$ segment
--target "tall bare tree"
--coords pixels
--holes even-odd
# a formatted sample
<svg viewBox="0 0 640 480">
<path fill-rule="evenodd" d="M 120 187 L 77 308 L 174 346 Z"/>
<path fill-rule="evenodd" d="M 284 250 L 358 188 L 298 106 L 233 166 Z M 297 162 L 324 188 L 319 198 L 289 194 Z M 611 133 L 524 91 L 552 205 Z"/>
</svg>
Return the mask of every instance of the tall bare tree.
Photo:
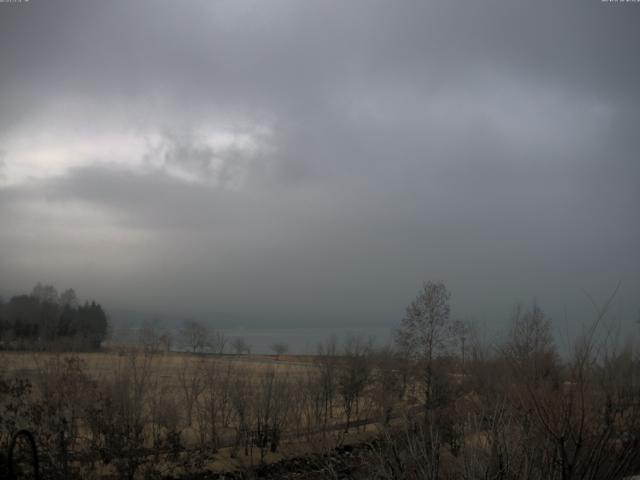
<svg viewBox="0 0 640 480">
<path fill-rule="evenodd" d="M 426 410 L 429 410 L 433 397 L 433 372 L 434 360 L 438 354 L 446 350 L 452 336 L 451 326 L 449 321 L 450 313 L 450 294 L 443 283 L 426 282 L 415 299 L 408 306 L 400 327 L 396 332 L 396 342 L 399 348 L 420 365 L 421 374 L 419 379 L 422 384 Z"/>
<path fill-rule="evenodd" d="M 193 422 L 193 411 L 198 399 L 203 392 L 204 386 L 203 364 L 199 359 L 195 360 L 189 357 L 184 357 L 178 375 L 178 382 L 183 395 L 184 405 L 186 416 L 186 422 L 187 426 L 191 427 Z"/>
<path fill-rule="evenodd" d="M 507 344 L 505 350 L 520 375 L 527 375 L 532 380 L 537 380 L 552 374 L 556 366 L 558 360 L 552 332 L 551 321 L 535 302 L 530 308 L 525 308 L 520 304 L 515 306 L 512 317 L 512 323 Z"/>
<path fill-rule="evenodd" d="M 333 415 L 333 404 L 336 393 L 338 363 L 337 365 L 337 338 L 333 336 L 324 343 L 319 343 L 316 359 L 320 372 L 317 380 L 320 385 L 320 392 L 321 412 L 323 428 L 325 430 L 329 421 Z"/>
<path fill-rule="evenodd" d="M 350 425 L 354 414 L 357 416 L 359 412 L 360 400 L 363 393 L 371 378 L 371 361 L 370 357 L 371 349 L 371 343 L 368 344 L 356 337 L 349 337 L 346 342 L 344 350 L 343 362 L 340 366 L 338 377 L 338 381 L 339 391 L 342 398 L 344 412 L 346 419 L 345 432 L 349 431 Z"/>
</svg>

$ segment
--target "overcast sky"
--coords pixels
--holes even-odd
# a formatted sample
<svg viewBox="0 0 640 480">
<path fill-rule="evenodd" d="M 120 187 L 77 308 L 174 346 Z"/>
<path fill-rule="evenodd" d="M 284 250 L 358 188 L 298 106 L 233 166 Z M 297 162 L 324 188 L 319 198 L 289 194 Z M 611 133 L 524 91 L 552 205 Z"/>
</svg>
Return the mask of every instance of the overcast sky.
<svg viewBox="0 0 640 480">
<path fill-rule="evenodd" d="M 506 318 L 515 301 L 537 301 L 556 319 L 578 327 L 591 312 L 584 291 L 601 300 L 622 280 L 615 313 L 628 322 L 635 321 L 640 304 L 640 3 L 604 3 L 599 0 L 281 1 L 91 1 L 25 0 L 21 3 L 0 3 L 0 291 L 5 296 L 28 290 L 38 281 L 75 288 L 81 298 L 96 298 L 111 309 L 257 325 L 396 324 L 424 280 L 442 280 L 452 292 L 452 314 L 496 324 Z"/>
</svg>

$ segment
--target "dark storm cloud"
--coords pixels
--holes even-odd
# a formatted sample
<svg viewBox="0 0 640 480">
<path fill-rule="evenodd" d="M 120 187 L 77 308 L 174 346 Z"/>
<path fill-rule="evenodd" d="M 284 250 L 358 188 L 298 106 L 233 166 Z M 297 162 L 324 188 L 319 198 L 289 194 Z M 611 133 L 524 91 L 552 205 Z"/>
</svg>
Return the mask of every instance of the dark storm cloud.
<svg viewBox="0 0 640 480">
<path fill-rule="evenodd" d="M 54 161 L 62 165 L 48 176 L 29 169 L 12 185 L 0 187 L 0 208 L 4 217 L 0 246 L 12 255 L 0 262 L 6 274 L 0 288 L 15 290 L 12 274 L 22 286 L 43 279 L 82 284 L 111 303 L 146 308 L 167 308 L 219 312 L 269 324 L 282 319 L 316 321 L 325 318 L 363 322 L 394 322 L 424 279 L 442 279 L 452 288 L 458 315 L 503 316 L 514 300 L 536 297 L 556 315 L 565 305 L 582 314 L 581 287 L 601 295 L 622 278 L 626 314 L 636 307 L 640 260 L 638 127 L 640 64 L 637 59 L 639 6 L 591 1 L 487 2 L 48 2 L 33 0 L 29 3 L 0 5 L 0 57 L 2 61 L 0 127 L 5 177 L 17 169 L 11 162 L 30 157 L 31 136 L 55 126 L 56 131 L 39 144 L 40 151 L 58 138 Z M 114 132 L 133 144 L 130 159 L 122 148 L 115 159 L 90 144 Z M 48 239 L 69 261 L 60 267 L 44 238 Z M 85 227 L 77 239 L 72 232 L 78 222 Z M 74 138 L 83 148 L 65 147 Z"/>
</svg>

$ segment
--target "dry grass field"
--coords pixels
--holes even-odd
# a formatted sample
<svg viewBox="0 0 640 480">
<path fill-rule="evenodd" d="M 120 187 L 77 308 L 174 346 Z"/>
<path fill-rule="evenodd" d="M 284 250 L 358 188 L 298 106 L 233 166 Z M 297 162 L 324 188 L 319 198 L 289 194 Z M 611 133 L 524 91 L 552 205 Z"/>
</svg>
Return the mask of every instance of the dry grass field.
<svg viewBox="0 0 640 480">
<path fill-rule="evenodd" d="M 374 430 L 367 418 L 378 414 L 371 396 L 364 396 L 364 384 L 343 402 L 336 386 L 338 366 L 342 360 L 326 357 L 323 362 L 312 357 L 248 355 L 210 355 L 171 353 L 150 355 L 134 350 L 86 353 L 0 352 L 0 377 L 16 382 L 25 382 L 29 385 L 12 400 L 21 406 L 16 411 L 14 423 L 34 431 L 53 463 L 61 461 L 54 452 L 60 448 L 60 438 L 64 437 L 66 459 L 57 468 L 79 470 L 81 476 L 111 474 L 133 478 L 137 472 L 159 469 L 165 473 L 183 474 L 204 469 L 219 471 L 237 470 L 360 440 Z"/>
<path fill-rule="evenodd" d="M 151 368 L 151 373 L 159 375 L 167 381 L 175 380 L 187 363 L 193 367 L 214 365 L 219 366 L 233 365 L 248 369 L 258 373 L 271 369 L 293 375 L 300 375 L 315 367 L 312 356 L 283 355 L 279 357 L 273 355 L 211 355 L 180 353 L 165 353 L 148 357 Z M 0 352 L 0 372 L 9 375 L 33 379 L 47 370 L 51 365 L 70 357 L 79 358 L 84 365 L 84 370 L 91 378 L 98 379 L 108 377 L 128 365 L 132 355 L 143 356 L 141 352 L 133 349 L 102 352 L 62 353 L 13 351 L 7 352 Z"/>
</svg>

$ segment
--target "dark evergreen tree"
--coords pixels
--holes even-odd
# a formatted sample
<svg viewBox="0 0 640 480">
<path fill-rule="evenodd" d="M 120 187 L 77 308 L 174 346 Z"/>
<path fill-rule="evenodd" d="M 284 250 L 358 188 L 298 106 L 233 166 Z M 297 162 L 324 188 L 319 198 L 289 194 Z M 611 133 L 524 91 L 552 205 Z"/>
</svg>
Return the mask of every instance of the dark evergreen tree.
<svg viewBox="0 0 640 480">
<path fill-rule="evenodd" d="M 3 347 L 17 348 L 23 348 L 30 343 L 38 342 L 42 346 L 63 338 L 80 338 L 85 348 L 98 349 L 107 336 L 108 328 L 108 318 L 101 305 L 93 301 L 79 307 L 75 293 L 72 289 L 67 290 L 59 297 L 56 290 L 53 286 L 45 286 L 38 284 L 30 295 L 19 295 L 12 297 L 8 303 L 0 302 L 0 337 L 3 341 Z M 10 347 L 14 341 L 18 343 Z"/>
</svg>

